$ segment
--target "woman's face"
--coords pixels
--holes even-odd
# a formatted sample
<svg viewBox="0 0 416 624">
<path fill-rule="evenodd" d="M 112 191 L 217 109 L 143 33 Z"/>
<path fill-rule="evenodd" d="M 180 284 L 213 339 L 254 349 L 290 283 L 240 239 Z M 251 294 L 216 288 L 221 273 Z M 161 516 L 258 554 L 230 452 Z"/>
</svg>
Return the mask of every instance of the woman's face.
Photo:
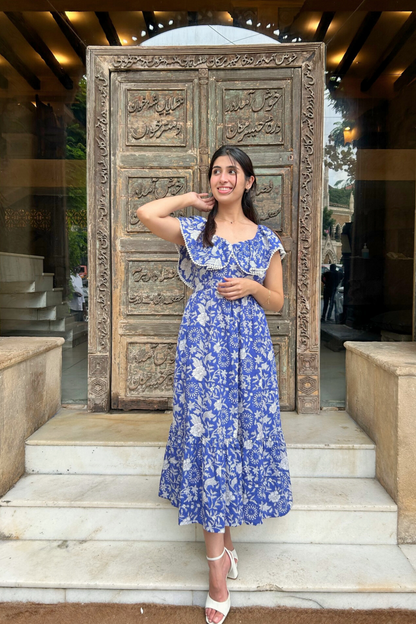
<svg viewBox="0 0 416 624">
<path fill-rule="evenodd" d="M 240 165 L 235 161 L 233 162 L 229 156 L 225 155 L 217 158 L 212 169 L 210 181 L 211 190 L 213 195 L 216 200 L 222 203 L 233 203 L 237 200 L 241 200 L 242 195 L 246 189 L 250 188 L 254 180 L 253 176 L 246 180 L 245 174 Z"/>
</svg>

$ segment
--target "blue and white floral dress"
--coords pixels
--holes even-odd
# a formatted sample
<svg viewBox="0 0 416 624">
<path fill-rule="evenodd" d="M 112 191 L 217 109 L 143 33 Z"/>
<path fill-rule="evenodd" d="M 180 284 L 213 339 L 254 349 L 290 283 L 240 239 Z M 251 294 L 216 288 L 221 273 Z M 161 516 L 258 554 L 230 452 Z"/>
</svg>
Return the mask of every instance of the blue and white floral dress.
<svg viewBox="0 0 416 624">
<path fill-rule="evenodd" d="M 215 234 L 212 239 L 214 247 L 203 247 L 202 235 L 207 220 L 201 216 L 178 217 L 186 246 L 178 245 L 178 275 L 193 291 L 186 305 L 178 334 L 174 378 L 173 421 L 170 428 L 160 481 L 159 496 L 170 500 L 179 510 L 178 521 L 180 525 L 199 523 L 209 532 L 224 532 L 225 526 L 262 524 L 264 518 L 282 516 L 288 513 L 293 502 L 286 446 L 281 427 L 277 374 L 271 338 L 264 310 L 252 295 L 229 301 L 219 293 L 216 285 L 226 277 L 245 277 L 262 283 L 273 254 L 279 250 L 282 258 L 287 255 L 277 235 L 267 226 L 259 225 L 254 239 L 233 244 Z"/>
</svg>

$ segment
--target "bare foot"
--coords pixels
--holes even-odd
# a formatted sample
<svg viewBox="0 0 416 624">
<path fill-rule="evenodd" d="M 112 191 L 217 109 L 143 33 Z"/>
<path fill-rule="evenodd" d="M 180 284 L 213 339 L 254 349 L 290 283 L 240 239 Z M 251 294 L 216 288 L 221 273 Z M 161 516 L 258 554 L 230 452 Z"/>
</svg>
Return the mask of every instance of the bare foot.
<svg viewBox="0 0 416 624">
<path fill-rule="evenodd" d="M 222 603 L 227 600 L 228 594 L 226 579 L 227 574 L 230 568 L 230 559 L 226 551 L 220 560 L 214 561 L 209 561 L 209 594 L 212 599 Z M 214 609 L 209 608 L 205 610 L 209 621 L 218 624 L 223 618 L 224 614 Z"/>
</svg>

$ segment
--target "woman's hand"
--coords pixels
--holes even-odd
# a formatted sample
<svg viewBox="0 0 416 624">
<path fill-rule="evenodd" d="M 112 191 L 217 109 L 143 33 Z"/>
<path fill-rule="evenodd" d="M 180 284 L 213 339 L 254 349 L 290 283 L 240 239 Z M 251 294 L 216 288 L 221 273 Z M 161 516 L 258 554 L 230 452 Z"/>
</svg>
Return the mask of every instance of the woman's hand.
<svg viewBox="0 0 416 624">
<path fill-rule="evenodd" d="M 257 284 L 254 280 L 247 278 L 232 278 L 224 277 L 224 282 L 217 283 L 218 292 L 228 300 L 233 300 L 241 298 L 254 293 Z"/>
<path fill-rule="evenodd" d="M 201 193 L 191 192 L 187 195 L 189 195 L 191 205 L 198 210 L 203 212 L 207 212 L 211 211 L 214 206 L 215 198 L 212 196 L 209 197 L 209 193 Z"/>
</svg>

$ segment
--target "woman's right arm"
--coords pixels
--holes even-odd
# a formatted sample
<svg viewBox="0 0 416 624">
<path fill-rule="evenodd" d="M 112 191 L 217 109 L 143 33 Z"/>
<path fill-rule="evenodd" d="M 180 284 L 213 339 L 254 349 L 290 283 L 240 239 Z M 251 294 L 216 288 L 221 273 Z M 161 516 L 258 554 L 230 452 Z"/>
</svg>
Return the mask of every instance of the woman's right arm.
<svg viewBox="0 0 416 624">
<path fill-rule="evenodd" d="M 153 233 L 159 237 L 170 242 L 180 245 L 184 245 L 185 243 L 181 232 L 179 220 L 169 215 L 173 212 L 184 209 L 191 205 L 199 210 L 209 212 L 212 208 L 214 204 L 214 198 L 202 198 L 201 195 L 207 195 L 206 193 L 198 194 L 194 192 L 190 192 L 182 195 L 171 196 L 156 200 L 147 203 L 137 209 L 137 215 L 141 222 Z"/>
</svg>

